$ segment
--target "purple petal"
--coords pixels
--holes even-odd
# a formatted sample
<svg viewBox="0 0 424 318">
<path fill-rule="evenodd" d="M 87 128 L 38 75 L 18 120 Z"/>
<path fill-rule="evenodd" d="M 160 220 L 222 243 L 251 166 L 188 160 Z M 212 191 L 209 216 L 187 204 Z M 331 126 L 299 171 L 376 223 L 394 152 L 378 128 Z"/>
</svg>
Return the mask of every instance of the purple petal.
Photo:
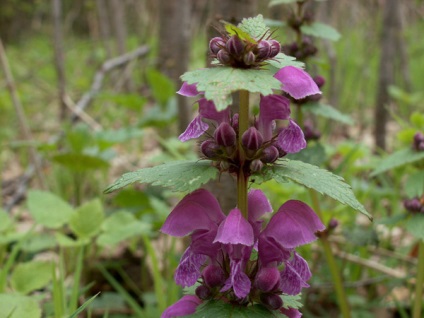
<svg viewBox="0 0 424 318">
<path fill-rule="evenodd" d="M 219 111 L 217 111 L 215 105 L 212 101 L 207 100 L 203 98 L 198 101 L 199 105 L 199 113 L 201 117 L 215 121 L 218 124 L 225 122 L 229 123 L 230 121 L 230 110 L 228 106 L 225 110 Z"/>
<path fill-rule="evenodd" d="M 232 209 L 226 218 L 219 226 L 216 238 L 215 238 L 214 242 L 219 242 L 225 244 L 240 244 L 250 246 L 254 244 L 254 236 L 252 227 L 248 221 L 242 216 L 239 209 Z"/>
<path fill-rule="evenodd" d="M 250 222 L 254 222 L 260 218 L 260 217 L 266 213 L 269 213 L 273 211 L 272 207 L 269 201 L 261 190 L 257 189 L 256 189 L 249 191 L 248 198 L 248 218 Z"/>
<path fill-rule="evenodd" d="M 269 141 L 272 137 L 273 121 L 278 119 L 283 120 L 289 119 L 290 113 L 289 100 L 285 97 L 278 95 L 269 95 L 267 96 L 261 96 L 260 103 L 260 111 L 257 124 L 258 124 L 258 129 L 262 134 L 265 141 Z"/>
<path fill-rule="evenodd" d="M 240 299 L 245 297 L 250 293 L 251 283 L 249 277 L 244 273 L 243 266 L 244 261 L 240 260 L 231 260 L 230 264 L 231 270 L 230 276 L 225 283 L 223 287 L 220 291 L 223 292 L 228 290 L 232 287 L 235 295 Z"/>
<path fill-rule="evenodd" d="M 306 147 L 306 142 L 303 131 L 301 129 L 294 121 L 290 119 L 289 122 L 289 126 L 285 128 L 279 133 L 278 140 L 278 146 L 287 153 L 294 153 L 298 152 Z"/>
<path fill-rule="evenodd" d="M 301 99 L 307 96 L 316 94 L 320 94 L 321 92 L 316 84 L 313 80 L 308 73 L 301 69 L 291 66 L 286 66 L 279 70 L 274 76 L 277 79 L 282 83 L 282 90 L 286 92 L 294 98 L 297 99 Z"/>
<path fill-rule="evenodd" d="M 281 307 L 280 312 L 289 318 L 298 318 L 302 317 L 302 315 L 298 310 L 293 308 L 286 309 Z"/>
<path fill-rule="evenodd" d="M 324 230 L 325 227 L 319 218 L 311 208 L 306 204 L 300 201 L 294 200 L 289 200 L 281 206 L 277 213 L 271 218 L 267 226 L 261 235 L 268 239 L 272 238 L 282 246 L 287 249 L 294 248 L 311 242 L 316 240 L 315 232 Z"/>
<path fill-rule="evenodd" d="M 197 89 L 197 84 L 187 84 L 185 81 L 182 86 L 178 92 L 177 93 L 177 94 L 188 97 L 193 97 L 197 95 L 199 95 L 199 93 Z"/>
<path fill-rule="evenodd" d="M 225 217 L 216 198 L 209 192 L 203 189 L 199 189 L 185 196 L 177 205 L 166 219 L 161 229 L 162 232 L 173 236 L 185 236 L 196 230 L 209 230 L 221 222 Z"/>
<path fill-rule="evenodd" d="M 310 271 L 309 267 L 306 261 L 300 256 L 295 252 L 293 260 L 286 262 L 284 270 L 281 273 L 281 277 L 279 289 L 284 293 L 291 295 L 296 295 L 300 293 L 302 289 L 310 286 L 305 281 L 309 280 L 312 275 Z"/>
<path fill-rule="evenodd" d="M 210 126 L 206 123 L 202 121 L 202 117 L 199 115 L 192 120 L 184 132 L 179 136 L 179 140 L 183 142 L 184 142 L 191 139 L 200 137 L 209 127 Z"/>
<path fill-rule="evenodd" d="M 185 295 L 178 301 L 174 304 L 169 307 L 162 313 L 161 318 L 171 318 L 184 316 L 189 315 L 195 313 L 197 306 L 201 304 L 202 302 L 200 299 L 193 295 Z"/>
<path fill-rule="evenodd" d="M 193 252 L 193 253 L 206 255 L 210 257 L 212 260 L 216 259 L 218 253 L 221 247 L 221 243 L 215 243 L 213 242 L 216 236 L 218 226 L 214 225 L 213 229 L 207 230 L 198 230 L 192 233 L 191 237 L 192 241 L 190 246 Z"/>
<path fill-rule="evenodd" d="M 176 284 L 185 287 L 194 285 L 201 274 L 200 267 L 206 262 L 207 258 L 205 255 L 198 254 L 194 254 L 189 246 L 182 256 L 179 264 L 176 270 L 174 277 Z"/>
<path fill-rule="evenodd" d="M 261 265 L 261 266 L 265 267 L 272 263 L 279 264 L 282 262 L 287 261 L 291 256 L 291 250 L 283 247 L 271 237 L 268 237 L 264 232 L 259 236 L 258 243 L 258 255 Z"/>
</svg>

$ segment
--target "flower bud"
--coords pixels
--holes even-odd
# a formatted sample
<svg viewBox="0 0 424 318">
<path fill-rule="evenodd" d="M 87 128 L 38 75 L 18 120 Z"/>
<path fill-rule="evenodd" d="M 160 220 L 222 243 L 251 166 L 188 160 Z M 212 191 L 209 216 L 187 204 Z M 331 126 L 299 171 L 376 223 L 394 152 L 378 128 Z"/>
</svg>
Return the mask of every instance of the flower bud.
<svg viewBox="0 0 424 318">
<path fill-rule="evenodd" d="M 261 160 L 265 163 L 272 163 L 276 161 L 279 157 L 279 153 L 278 149 L 274 146 L 269 146 L 263 150 L 261 157 Z"/>
<path fill-rule="evenodd" d="M 215 37 L 211 39 L 209 43 L 209 49 L 212 54 L 217 54 L 221 49 L 225 47 L 225 43 L 223 39 L 220 37 Z"/>
<path fill-rule="evenodd" d="M 262 268 L 258 273 L 256 276 L 255 281 L 255 286 L 262 291 L 267 292 L 271 291 L 276 287 L 277 287 L 280 281 L 280 273 L 276 267 L 273 267 L 269 268 Z"/>
<path fill-rule="evenodd" d="M 417 198 L 412 198 L 414 199 L 404 200 L 404 206 L 408 211 L 413 212 L 418 212 L 421 210 L 422 206 L 422 205 L 419 199 Z"/>
<path fill-rule="evenodd" d="M 251 162 L 249 167 L 250 167 L 251 172 L 256 172 L 260 171 L 263 167 L 263 165 L 264 165 L 262 161 L 258 159 L 256 159 Z"/>
<path fill-rule="evenodd" d="M 244 44 L 242 40 L 236 35 L 234 35 L 227 41 L 226 45 L 227 51 L 233 56 L 237 58 L 240 57 L 244 50 Z"/>
<path fill-rule="evenodd" d="M 231 61 L 231 57 L 228 52 L 224 49 L 220 49 L 217 54 L 217 58 L 221 64 L 226 65 L 230 63 Z"/>
<path fill-rule="evenodd" d="M 275 57 L 279 52 L 280 54 L 281 47 L 280 43 L 278 41 L 274 40 L 270 40 L 270 44 L 271 48 L 270 49 L 270 53 L 268 57 L 271 58 Z"/>
<path fill-rule="evenodd" d="M 226 279 L 224 271 L 219 266 L 215 265 L 207 265 L 209 266 L 205 267 L 202 273 L 203 280 L 206 285 L 207 286 L 211 288 L 219 287 L 223 285 Z"/>
<path fill-rule="evenodd" d="M 251 127 L 243 133 L 242 138 L 242 145 L 247 149 L 252 150 L 256 150 L 260 148 L 263 142 L 263 137 L 261 133 L 254 127 Z"/>
<path fill-rule="evenodd" d="M 255 63 L 255 60 L 256 58 L 253 52 L 251 51 L 247 52 L 243 57 L 243 60 L 246 65 L 251 65 Z"/>
<path fill-rule="evenodd" d="M 420 132 L 418 132 L 414 135 L 413 142 L 413 148 L 417 151 L 423 151 L 424 149 L 424 134 Z"/>
<path fill-rule="evenodd" d="M 318 75 L 318 76 L 313 77 L 314 82 L 317 84 L 318 88 L 321 88 L 325 83 L 325 78 L 321 76 Z"/>
<path fill-rule="evenodd" d="M 262 294 L 260 297 L 262 303 L 269 308 L 273 310 L 276 310 L 282 307 L 283 303 L 281 297 L 275 294 Z"/>
<path fill-rule="evenodd" d="M 332 230 L 336 228 L 339 224 L 338 220 L 334 218 L 331 218 L 329 222 L 328 223 L 328 229 L 332 229 Z"/>
<path fill-rule="evenodd" d="M 212 294 L 211 290 L 207 287 L 203 285 L 201 285 L 196 288 L 195 293 L 198 298 L 203 300 L 207 300 L 211 298 Z"/>
<path fill-rule="evenodd" d="M 214 137 L 218 145 L 228 147 L 234 146 L 236 142 L 236 134 L 235 130 L 231 127 L 231 125 L 225 122 L 222 122 L 215 131 L 214 133 Z"/>
<path fill-rule="evenodd" d="M 237 113 L 235 113 L 232 118 L 232 125 L 233 129 L 237 132 L 239 127 L 239 114 Z"/>
<path fill-rule="evenodd" d="M 211 140 L 207 140 L 203 142 L 200 147 L 201 152 L 208 158 L 212 159 L 218 157 L 220 152 L 221 152 L 221 148 L 215 141 Z"/>
<path fill-rule="evenodd" d="M 270 43 L 266 40 L 262 40 L 258 43 L 257 48 L 257 54 L 256 58 L 259 60 L 263 60 L 268 58 L 271 52 L 271 47 Z"/>
</svg>

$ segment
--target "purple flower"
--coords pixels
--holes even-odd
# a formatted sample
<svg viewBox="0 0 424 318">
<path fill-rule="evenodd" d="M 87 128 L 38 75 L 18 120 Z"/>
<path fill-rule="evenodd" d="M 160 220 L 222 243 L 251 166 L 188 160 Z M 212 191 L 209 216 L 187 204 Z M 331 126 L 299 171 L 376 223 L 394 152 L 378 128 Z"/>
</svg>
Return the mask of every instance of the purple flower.
<svg viewBox="0 0 424 318">
<path fill-rule="evenodd" d="M 289 318 L 298 318 L 302 317 L 302 315 L 298 310 L 293 308 L 286 309 L 281 307 L 280 312 Z"/>
<path fill-rule="evenodd" d="M 301 99 L 307 96 L 318 94 L 322 94 L 315 82 L 308 73 L 301 69 L 293 66 L 286 66 L 279 70 L 274 76 L 277 79 L 282 83 L 282 90 L 287 93 L 295 99 Z"/>
<path fill-rule="evenodd" d="M 189 315 L 195 313 L 197 307 L 202 301 L 197 297 L 193 295 L 185 295 L 178 301 L 169 307 L 162 313 L 161 318 L 171 318 L 184 316 Z"/>
</svg>

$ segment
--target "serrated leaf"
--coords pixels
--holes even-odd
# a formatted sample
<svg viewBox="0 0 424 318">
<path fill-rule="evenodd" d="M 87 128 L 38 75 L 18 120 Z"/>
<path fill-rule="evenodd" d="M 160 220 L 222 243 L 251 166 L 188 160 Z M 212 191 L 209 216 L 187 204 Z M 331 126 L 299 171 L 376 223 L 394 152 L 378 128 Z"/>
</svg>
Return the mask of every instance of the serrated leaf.
<svg viewBox="0 0 424 318">
<path fill-rule="evenodd" d="M 7 212 L 1 208 L 0 209 L 0 233 L 9 229 L 13 223 L 12 220 Z"/>
<path fill-rule="evenodd" d="M 418 197 L 424 195 L 424 171 L 419 171 L 417 172 L 409 175 L 405 185 L 405 191 L 407 195 L 409 198 Z"/>
<path fill-rule="evenodd" d="M 19 292 L 23 294 L 27 294 L 33 291 L 41 288 L 47 285 L 50 281 L 52 277 L 52 262 L 36 261 L 32 261 L 25 263 L 21 263 L 16 266 L 11 276 L 11 284 L 12 288 Z"/>
<path fill-rule="evenodd" d="M 206 99 L 213 101 L 218 111 L 222 110 L 232 103 L 232 98 L 231 93 L 241 90 L 246 90 L 253 93 L 259 93 L 265 96 L 272 94 L 274 89 L 281 89 L 281 82 L 274 78 L 273 74 L 270 70 L 262 69 L 239 69 L 228 67 L 219 66 L 210 68 L 196 70 L 182 74 L 181 79 L 189 84 L 197 83 L 197 90 L 204 92 Z"/>
<path fill-rule="evenodd" d="M 71 205 L 70 205 L 62 199 L 54 194 L 50 192 L 34 190 L 29 190 L 27 202 L 29 211 L 31 215 L 34 219 L 36 223 L 52 229 L 56 229 L 62 226 L 69 221 L 70 218 L 74 211 Z"/>
<path fill-rule="evenodd" d="M 292 66 L 300 68 L 304 68 L 304 63 L 299 61 L 296 61 L 295 57 L 290 56 L 286 55 L 283 53 L 278 53 L 274 58 L 266 61 L 268 64 L 278 69 L 278 70 L 286 66 Z"/>
<path fill-rule="evenodd" d="M 171 188 L 172 191 L 190 192 L 198 188 L 203 184 L 216 177 L 218 172 L 216 168 L 212 166 L 210 161 L 177 161 L 153 167 L 141 169 L 134 172 L 130 172 L 123 175 L 105 190 L 105 193 L 109 193 L 133 183 L 137 182 L 144 183 Z"/>
<path fill-rule="evenodd" d="M 189 318 L 207 318 L 211 317 L 218 318 L 281 318 L 286 316 L 276 311 L 271 311 L 263 306 L 258 304 L 248 307 L 231 304 L 216 300 L 211 300 L 198 306 L 196 313 L 184 317 Z"/>
<path fill-rule="evenodd" d="M 297 309 L 301 308 L 303 306 L 301 302 L 300 303 L 301 298 L 301 294 L 295 295 L 290 295 L 283 294 L 281 297 L 283 301 L 283 307 L 286 309 L 292 308 Z"/>
<path fill-rule="evenodd" d="M 378 166 L 369 176 L 373 177 L 381 173 L 401 166 L 422 160 L 424 159 L 424 152 L 418 152 L 411 149 L 403 149 L 395 152 L 378 162 Z"/>
<path fill-rule="evenodd" d="M 282 4 L 287 4 L 294 3 L 300 0 L 271 0 L 269 4 L 269 7 Z"/>
<path fill-rule="evenodd" d="M 238 24 L 238 28 L 247 33 L 255 39 L 258 40 L 261 38 L 266 38 L 270 33 L 269 29 L 265 23 L 263 16 L 260 13 L 258 16 L 249 18 L 243 18 L 243 20 Z"/>
<path fill-rule="evenodd" d="M 104 169 L 109 167 L 109 163 L 105 160 L 99 157 L 78 153 L 66 153 L 64 154 L 59 154 L 52 157 L 52 160 L 72 170 L 81 172 L 82 171 L 92 170 L 99 169 Z"/>
<path fill-rule="evenodd" d="M 78 237 L 82 239 L 86 238 L 90 238 L 96 235 L 100 230 L 101 224 L 104 218 L 104 213 L 102 205 L 99 199 L 95 199 L 85 203 L 79 207 L 71 217 L 69 223 L 71 229 Z"/>
<path fill-rule="evenodd" d="M 324 169 L 299 161 L 286 159 L 281 161 L 281 165 L 275 166 L 268 169 L 267 173 L 272 175 L 273 179 L 278 182 L 282 180 L 289 179 L 308 188 L 312 189 L 322 194 L 327 195 L 343 204 L 349 205 L 349 206 L 365 215 L 369 218 L 372 219 L 371 215 L 367 212 L 365 208 L 356 198 L 350 186 L 346 183 L 342 177 L 335 175 Z"/>
<path fill-rule="evenodd" d="M 293 160 L 297 160 L 317 166 L 321 166 L 326 160 L 326 155 L 325 148 L 318 142 L 314 142 L 311 146 L 308 142 L 308 146 L 297 153 L 289 154 L 285 157 L 288 159 Z"/>
<path fill-rule="evenodd" d="M 248 42 L 255 44 L 257 43 L 255 39 L 248 33 L 244 31 L 238 27 L 230 23 L 223 21 L 225 28 L 227 32 L 230 36 L 236 35 L 241 39 Z"/>
<path fill-rule="evenodd" d="M 306 24 L 302 25 L 300 29 L 304 34 L 316 37 L 318 37 L 330 40 L 335 41 L 339 40 L 341 36 L 339 32 L 335 29 L 329 25 L 318 22 L 314 22 L 314 23 L 307 25 Z"/>
<path fill-rule="evenodd" d="M 424 215 L 420 214 L 416 214 L 418 215 L 414 215 L 407 220 L 405 227 L 407 231 L 415 237 L 419 239 L 424 240 Z"/>
<path fill-rule="evenodd" d="M 332 106 L 320 103 L 309 103 L 302 106 L 302 110 L 304 110 L 312 113 L 319 116 L 330 119 L 349 125 L 353 125 L 354 123 L 353 119 L 349 116 L 340 112 L 340 111 L 333 107 Z"/>
<path fill-rule="evenodd" d="M 41 318 L 41 310 L 36 300 L 32 298 L 25 296 L 14 294 L 0 294 L 0 318 Z"/>
</svg>

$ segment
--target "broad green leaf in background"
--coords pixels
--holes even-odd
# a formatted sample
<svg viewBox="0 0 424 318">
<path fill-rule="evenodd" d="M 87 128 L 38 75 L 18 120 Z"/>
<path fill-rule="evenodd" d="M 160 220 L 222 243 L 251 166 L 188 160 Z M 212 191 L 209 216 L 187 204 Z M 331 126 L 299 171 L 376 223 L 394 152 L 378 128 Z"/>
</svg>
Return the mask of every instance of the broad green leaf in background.
<svg viewBox="0 0 424 318">
<path fill-rule="evenodd" d="M 371 215 L 367 212 L 365 208 L 356 198 L 350 186 L 346 183 L 342 177 L 335 175 L 324 169 L 299 161 L 286 159 L 281 161 L 281 165 L 278 165 L 271 167 L 264 171 L 264 173 L 279 183 L 284 182 L 289 179 L 308 188 L 312 189 L 322 194 L 327 195 L 343 204 L 347 205 L 367 216 L 368 218 L 372 219 Z"/>
<path fill-rule="evenodd" d="M 11 218 L 9 217 L 8 213 L 4 210 L 0 208 L 0 233 L 9 229 L 13 223 Z"/>
<path fill-rule="evenodd" d="M 330 119 L 349 125 L 353 125 L 354 123 L 353 119 L 348 115 L 342 113 L 338 110 L 332 106 L 320 103 L 309 103 L 302 106 L 302 110 L 304 110 L 312 113 L 319 116 Z"/>
<path fill-rule="evenodd" d="M 281 82 L 274 78 L 271 71 L 263 69 L 238 69 L 230 67 L 213 67 L 187 72 L 180 77 L 189 84 L 197 83 L 197 90 L 204 92 L 206 99 L 213 101 L 218 111 L 222 110 L 232 103 L 231 93 L 241 90 L 246 90 L 252 93 L 259 93 L 265 96 L 272 94 L 274 89 L 281 89 Z"/>
<path fill-rule="evenodd" d="M 216 318 L 282 318 L 287 316 L 282 314 L 277 311 L 271 311 L 261 305 L 256 304 L 256 305 L 245 307 L 247 306 L 239 306 L 221 301 L 215 300 L 211 300 L 198 306 L 196 313 L 184 317 L 189 318 L 207 318 L 211 317 Z"/>
<path fill-rule="evenodd" d="M 41 318 L 41 310 L 36 300 L 36 299 L 25 296 L 14 294 L 0 294 L 0 318 Z"/>
<path fill-rule="evenodd" d="M 306 24 L 302 25 L 300 29 L 304 34 L 316 37 L 318 37 L 330 40 L 335 41 L 339 40 L 341 36 L 339 32 L 335 29 L 329 25 L 318 22 L 315 22 L 307 26 Z"/>
<path fill-rule="evenodd" d="M 206 161 L 177 161 L 149 168 L 142 169 L 132 172 L 127 173 L 123 175 L 105 190 L 105 193 L 109 193 L 133 183 L 137 182 L 144 183 L 149 183 L 153 185 L 161 186 L 169 188 L 174 191 L 188 192 L 193 191 L 198 188 L 203 184 L 216 177 L 218 173 L 218 170 L 212 166 L 210 161 L 204 160 Z"/>
<path fill-rule="evenodd" d="M 69 217 L 70 218 L 74 211 L 72 207 L 66 202 L 62 199 L 51 192 L 35 190 L 30 190 L 28 193 L 27 200 L 28 208 L 31 215 L 34 219 L 36 223 L 44 226 L 48 228 L 56 229 L 62 226 L 69 221 Z"/>
<path fill-rule="evenodd" d="M 151 229 L 151 224 L 140 221 L 136 219 L 134 215 L 128 212 L 124 211 L 120 211 L 113 214 L 106 219 L 102 224 L 101 228 L 103 232 L 99 235 L 97 239 L 97 243 L 102 246 L 114 245 L 124 240 L 128 239 L 132 237 L 144 235 L 149 233 Z"/>
<path fill-rule="evenodd" d="M 270 8 L 272 6 L 283 4 L 288 4 L 297 2 L 299 0 L 271 0 L 269 4 Z"/>
<path fill-rule="evenodd" d="M 28 237 L 23 243 L 21 249 L 26 252 L 35 253 L 43 251 L 52 249 L 53 248 L 57 245 L 57 242 L 55 238 L 52 233 L 46 233 L 40 232 L 42 233 L 35 233 L 29 236 Z"/>
<path fill-rule="evenodd" d="M 418 239 L 424 240 L 424 215 L 418 213 L 418 214 L 411 216 L 406 222 L 406 230 L 411 234 Z"/>
<path fill-rule="evenodd" d="M 86 238 L 90 238 L 96 235 L 100 230 L 101 224 L 104 218 L 104 213 L 102 205 L 98 198 L 91 201 L 87 202 L 78 208 L 72 216 L 71 216 L 69 224 L 71 229 L 78 237 L 82 239 Z"/>
<path fill-rule="evenodd" d="M 424 160 L 424 151 L 420 152 L 415 151 L 412 149 L 402 149 L 397 151 L 386 157 L 378 162 L 377 167 L 369 176 L 373 177 L 381 173 L 407 164 Z"/>
<path fill-rule="evenodd" d="M 418 197 L 422 195 L 424 195 L 424 171 L 419 171 L 409 175 L 405 185 L 405 191 L 407 195 L 409 198 Z"/>
<path fill-rule="evenodd" d="M 270 33 L 269 29 L 265 23 L 263 17 L 260 13 L 258 16 L 249 18 L 245 18 L 238 24 L 238 28 L 247 33 L 251 36 L 257 40 L 261 39 L 262 38 L 267 39 L 267 37 Z"/>
<path fill-rule="evenodd" d="M 148 83 L 151 89 L 153 96 L 158 103 L 163 106 L 167 103 L 170 98 L 174 97 L 176 89 L 174 83 L 166 76 L 160 72 L 154 69 L 149 69 L 146 74 Z"/>
<path fill-rule="evenodd" d="M 100 169 L 104 169 L 109 167 L 109 163 L 105 160 L 99 157 L 80 153 L 63 153 L 65 154 L 60 154 L 52 156 L 52 160 L 72 170 L 80 172 L 90 170 Z"/>
<path fill-rule="evenodd" d="M 79 247 L 87 244 L 91 241 L 87 238 L 75 240 L 68 236 L 62 233 L 58 232 L 55 233 L 55 238 L 60 247 Z"/>
<path fill-rule="evenodd" d="M 35 290 L 42 288 L 48 284 L 52 278 L 52 263 L 43 261 L 32 261 L 24 263 L 19 263 L 15 268 L 11 276 L 10 282 L 13 289 L 23 294 L 27 294 Z"/>
</svg>

